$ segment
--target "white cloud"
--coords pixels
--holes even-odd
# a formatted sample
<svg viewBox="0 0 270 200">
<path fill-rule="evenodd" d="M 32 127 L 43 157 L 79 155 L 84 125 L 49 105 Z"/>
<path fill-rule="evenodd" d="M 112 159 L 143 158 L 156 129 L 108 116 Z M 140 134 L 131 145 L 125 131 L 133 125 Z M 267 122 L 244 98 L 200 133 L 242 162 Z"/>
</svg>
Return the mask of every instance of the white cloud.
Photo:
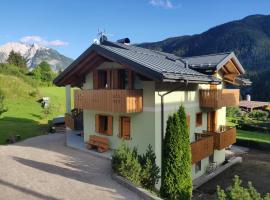
<svg viewBox="0 0 270 200">
<path fill-rule="evenodd" d="M 59 40 L 55 40 L 49 41 L 39 36 L 33 35 L 29 36 L 25 36 L 20 39 L 21 42 L 28 43 L 32 43 L 30 44 L 34 43 L 44 46 L 64 46 L 68 45 L 68 42 L 63 41 Z"/>
<path fill-rule="evenodd" d="M 174 8 L 174 6 L 170 0 L 150 0 L 149 2 L 152 6 L 161 7 L 168 9 Z"/>
</svg>

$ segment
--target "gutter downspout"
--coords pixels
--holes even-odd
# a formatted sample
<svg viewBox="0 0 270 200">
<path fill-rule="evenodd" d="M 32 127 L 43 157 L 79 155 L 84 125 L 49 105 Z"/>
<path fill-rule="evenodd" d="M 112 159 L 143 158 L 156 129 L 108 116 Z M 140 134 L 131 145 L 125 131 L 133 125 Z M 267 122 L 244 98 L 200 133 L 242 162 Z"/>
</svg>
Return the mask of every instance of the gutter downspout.
<svg viewBox="0 0 270 200">
<path fill-rule="evenodd" d="M 162 168 L 162 161 L 163 151 L 163 147 L 164 131 L 164 97 L 169 94 L 179 89 L 179 88 L 183 88 L 181 86 L 179 87 L 177 87 L 172 90 L 169 91 L 163 94 L 160 94 L 159 90 L 158 93 L 158 94 L 161 98 L 161 170 Z M 186 85 L 188 85 L 188 81 L 186 79 L 185 81 Z"/>
</svg>

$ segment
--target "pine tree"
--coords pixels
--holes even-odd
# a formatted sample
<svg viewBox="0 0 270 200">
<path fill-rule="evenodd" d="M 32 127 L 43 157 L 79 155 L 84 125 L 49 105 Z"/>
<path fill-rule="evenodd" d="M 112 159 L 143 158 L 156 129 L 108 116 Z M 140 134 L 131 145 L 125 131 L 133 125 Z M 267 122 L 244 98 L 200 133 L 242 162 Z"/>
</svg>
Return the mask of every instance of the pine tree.
<svg viewBox="0 0 270 200">
<path fill-rule="evenodd" d="M 178 111 L 168 118 L 167 122 L 166 133 L 165 138 L 163 142 L 162 163 L 162 175 L 160 192 L 162 197 L 168 199 L 174 200 L 178 199 L 185 200 L 190 200 L 192 196 L 192 190 L 191 167 L 191 154 L 189 137 L 187 124 L 186 119 L 186 115 L 183 107 L 181 106 Z"/>
<path fill-rule="evenodd" d="M 7 60 L 8 63 L 16 66 L 20 68 L 22 68 L 26 69 L 27 67 L 27 63 L 25 58 L 20 55 L 22 54 L 18 53 L 17 53 L 13 51 L 11 51 Z"/>
<path fill-rule="evenodd" d="M 192 169 L 191 160 L 191 156 L 190 141 L 188 128 L 185 110 L 183 106 L 181 105 L 178 111 L 180 122 L 180 133 L 181 143 L 180 147 L 181 155 L 181 162 L 180 175 L 181 183 L 180 188 L 181 192 L 180 194 L 181 199 L 191 199 L 192 195 L 192 184 L 191 167 Z"/>
</svg>

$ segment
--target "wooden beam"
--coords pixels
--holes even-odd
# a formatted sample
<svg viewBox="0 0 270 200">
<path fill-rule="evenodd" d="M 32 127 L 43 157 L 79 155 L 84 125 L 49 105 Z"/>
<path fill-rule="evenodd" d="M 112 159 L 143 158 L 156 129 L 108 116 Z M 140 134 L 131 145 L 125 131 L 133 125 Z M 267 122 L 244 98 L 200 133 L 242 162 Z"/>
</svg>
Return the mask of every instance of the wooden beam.
<svg viewBox="0 0 270 200">
<path fill-rule="evenodd" d="M 226 79 L 230 79 L 228 80 L 234 81 L 234 79 L 240 74 L 231 73 L 229 74 L 225 74 L 224 77 Z"/>
<path fill-rule="evenodd" d="M 90 54 L 88 58 L 86 60 L 82 61 L 75 66 L 73 70 L 68 73 L 67 74 L 65 77 L 63 77 L 62 81 L 59 83 L 64 83 L 64 85 L 66 81 L 67 83 L 70 78 L 71 80 L 71 78 L 74 74 L 75 73 L 79 70 L 81 69 L 83 63 L 84 63 L 90 60 L 96 55 L 98 54 L 95 53 L 91 53 L 93 54 Z"/>
<path fill-rule="evenodd" d="M 231 73 L 236 72 L 239 76 L 240 74 L 240 73 L 235 64 L 230 60 L 225 64 L 229 72 Z"/>
</svg>

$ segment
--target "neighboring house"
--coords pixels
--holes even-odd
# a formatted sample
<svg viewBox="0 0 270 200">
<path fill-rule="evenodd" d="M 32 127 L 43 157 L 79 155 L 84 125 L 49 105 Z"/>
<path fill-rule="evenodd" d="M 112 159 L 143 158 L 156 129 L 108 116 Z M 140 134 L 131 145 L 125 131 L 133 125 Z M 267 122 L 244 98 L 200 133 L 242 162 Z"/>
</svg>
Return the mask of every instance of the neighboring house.
<svg viewBox="0 0 270 200">
<path fill-rule="evenodd" d="M 136 147 L 140 154 L 145 153 L 148 145 L 152 146 L 157 157 L 157 165 L 161 165 L 161 151 L 162 145 L 161 140 L 164 136 L 166 129 L 166 123 L 168 116 L 176 111 L 182 103 L 186 110 L 189 129 L 192 154 L 192 175 L 194 179 L 204 174 L 210 163 L 215 162 L 219 165 L 225 161 L 225 148 L 232 144 L 236 141 L 236 132 L 235 128 L 226 127 L 226 106 L 239 106 L 239 89 L 225 89 L 227 84 L 239 85 L 238 76 L 244 74 L 244 70 L 234 53 L 224 53 L 183 58 L 170 54 L 141 48 L 124 43 L 130 41 L 126 39 L 119 42 L 113 42 L 105 40 L 101 40 L 100 44 L 93 44 L 83 53 L 65 70 L 53 82 L 58 86 L 66 86 L 67 96 L 67 111 L 70 112 L 70 87 L 78 87 L 74 95 L 74 108 L 83 109 L 84 129 L 84 140 L 88 142 L 89 136 L 94 135 L 108 138 L 110 142 L 110 149 L 116 149 L 123 139 L 132 147 Z"/>
<path fill-rule="evenodd" d="M 250 99 L 246 100 L 240 101 L 239 106 L 242 110 L 250 112 L 254 110 L 270 110 L 270 102 L 253 101 L 252 101 Z"/>
</svg>

